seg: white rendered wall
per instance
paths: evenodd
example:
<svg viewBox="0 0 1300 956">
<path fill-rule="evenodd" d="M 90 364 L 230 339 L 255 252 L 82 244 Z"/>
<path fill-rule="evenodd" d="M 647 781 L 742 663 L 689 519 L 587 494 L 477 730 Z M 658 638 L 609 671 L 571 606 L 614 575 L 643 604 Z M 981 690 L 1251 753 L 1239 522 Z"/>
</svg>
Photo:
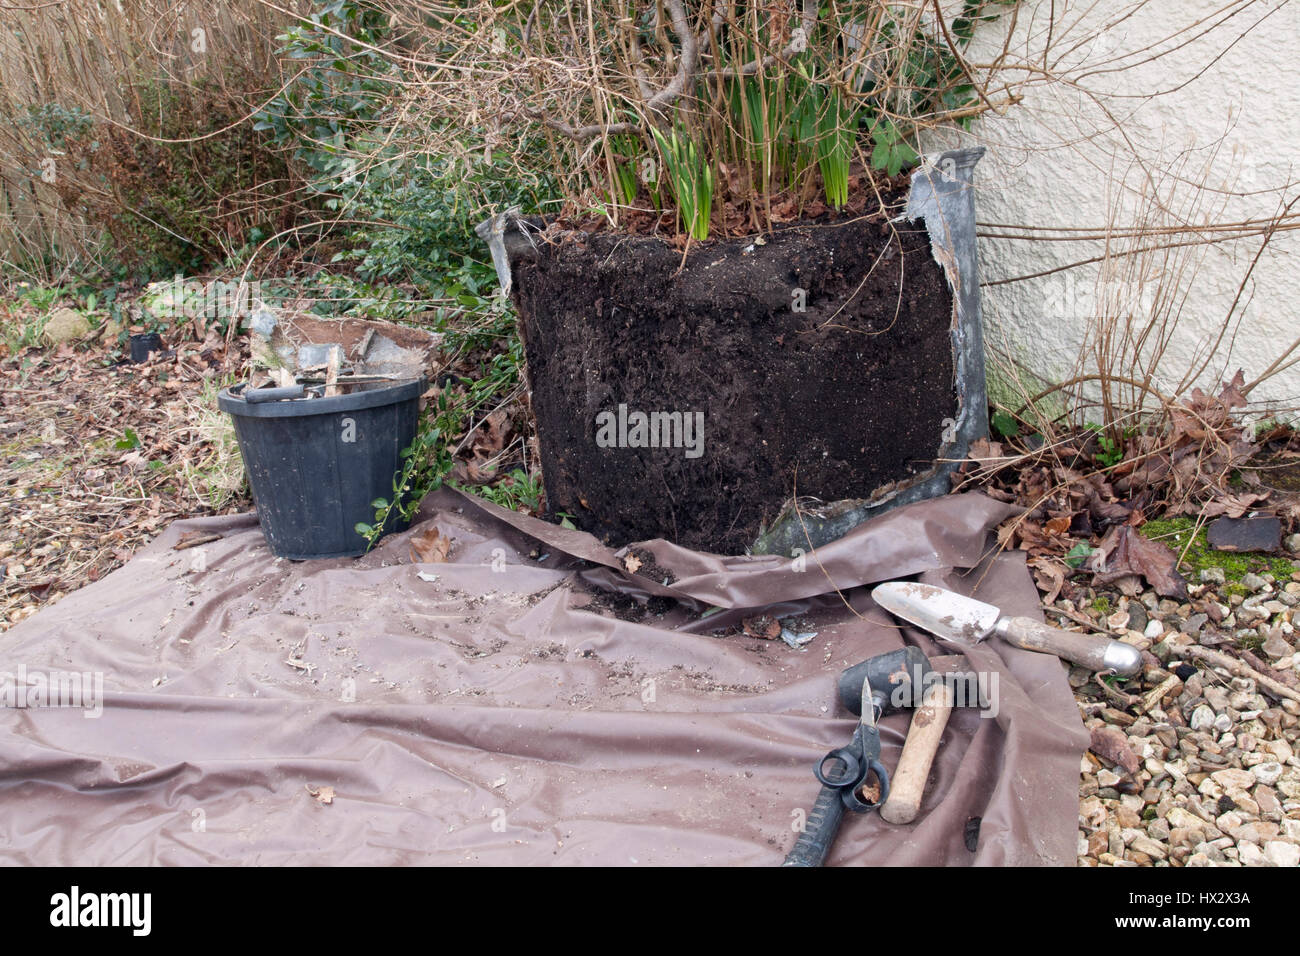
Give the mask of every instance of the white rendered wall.
<svg viewBox="0 0 1300 956">
<path fill-rule="evenodd" d="M 1087 4 L 1056 0 L 1027 0 L 1012 31 L 1009 19 L 981 27 L 969 54 L 972 63 L 989 62 L 1011 32 L 1010 60 L 1030 68 L 1003 74 L 1014 79 L 1040 67 L 1052 8 L 1055 55 L 1080 44 L 1051 67 L 1062 79 L 1037 80 L 1005 114 L 981 117 L 971 132 L 990 151 L 976 171 L 979 222 L 1041 227 L 1124 227 L 1146 222 L 1220 224 L 1276 216 L 1282 204 L 1300 195 L 1300 161 L 1300 2 L 1203 0 L 1100 0 Z M 1025 241 L 990 237 L 1015 230 L 987 225 L 980 227 L 984 317 L 993 366 L 1010 357 L 1052 383 L 1095 369 L 1095 361 L 1082 351 L 1099 312 L 1116 312 L 1117 301 L 1145 314 L 1167 301 L 1166 314 L 1178 318 L 1158 367 L 1162 390 L 1172 390 L 1208 350 L 1212 360 L 1197 384 L 1211 386 L 1241 366 L 1250 382 L 1300 337 L 1300 235 L 1279 231 L 1257 264 L 1235 313 L 1241 321 L 1211 350 L 1261 240 L 1260 236 L 1109 262 L 1109 284 L 1098 287 L 1100 265 L 1088 265 L 1009 284 L 987 285 L 998 280 L 1048 271 L 1106 253 L 1101 240 Z M 1299 365 L 1256 388 L 1251 401 L 1275 407 L 1300 407 Z M 1160 51 L 1185 42 L 1186 46 L 1156 60 L 1139 50 L 1163 40 Z M 1146 241 L 1150 244 L 1197 239 L 1184 233 Z M 1121 71 L 1084 76 L 1089 69 L 1124 67 Z M 1237 15 L 1209 29 L 1235 8 Z"/>
</svg>

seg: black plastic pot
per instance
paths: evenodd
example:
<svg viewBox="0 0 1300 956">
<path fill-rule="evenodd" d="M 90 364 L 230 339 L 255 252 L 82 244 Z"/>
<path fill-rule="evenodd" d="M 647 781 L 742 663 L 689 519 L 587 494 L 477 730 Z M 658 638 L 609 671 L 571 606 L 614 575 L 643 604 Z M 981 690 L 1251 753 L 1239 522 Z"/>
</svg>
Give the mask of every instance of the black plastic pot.
<svg viewBox="0 0 1300 956">
<path fill-rule="evenodd" d="M 268 547 L 276 556 L 298 560 L 361 555 L 368 542 L 354 529 L 358 522 L 373 523 L 375 498 L 394 498 L 393 479 L 403 464 L 401 453 L 414 439 L 418 425 L 418 401 L 426 385 L 422 379 L 395 385 L 374 387 L 342 396 L 261 401 L 260 390 L 245 392 L 242 386 L 220 392 L 219 407 L 233 417 L 237 438 Z M 394 513 L 385 527 L 385 534 L 406 528 Z"/>
<path fill-rule="evenodd" d="M 162 351 L 164 347 L 160 335 L 156 333 L 139 333 L 130 336 L 130 354 L 132 363 L 139 364 L 147 361 L 152 353 Z"/>
</svg>

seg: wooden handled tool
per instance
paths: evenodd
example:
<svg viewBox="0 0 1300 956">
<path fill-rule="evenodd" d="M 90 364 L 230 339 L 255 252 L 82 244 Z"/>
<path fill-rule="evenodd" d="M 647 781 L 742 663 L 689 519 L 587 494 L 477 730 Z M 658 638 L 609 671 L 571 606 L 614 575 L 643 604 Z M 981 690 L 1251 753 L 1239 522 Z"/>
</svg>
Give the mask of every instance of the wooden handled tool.
<svg viewBox="0 0 1300 956">
<path fill-rule="evenodd" d="M 929 672 L 930 665 L 923 652 L 915 646 L 907 646 L 864 661 L 842 672 L 837 683 L 841 703 L 861 719 L 849 746 L 830 751 L 816 766 L 814 773 L 822 787 L 801 833 L 782 865 L 797 867 L 819 867 L 824 862 L 847 809 L 861 814 L 878 808 L 877 800 L 889 800 L 890 777 L 879 760 L 880 741 L 876 718 L 896 708 L 902 698 L 915 699 L 908 691 Z M 861 790 L 872 778 L 880 791 L 878 796 Z"/>
<path fill-rule="evenodd" d="M 1140 652 L 1132 646 L 1098 636 L 1061 630 L 1026 617 L 1000 618 L 993 632 L 1009 643 L 1028 650 L 1050 654 L 1097 672 L 1112 671 L 1131 677 L 1141 666 Z"/>
<path fill-rule="evenodd" d="M 900 581 L 881 584 L 872 589 L 873 600 L 891 613 L 949 641 L 970 646 L 994 635 L 1009 643 L 1033 651 L 1048 653 L 1096 671 L 1111 672 L 1132 677 L 1142 669 L 1142 654 L 1132 645 L 1099 636 L 1064 631 L 1025 617 L 1004 617 L 999 608 L 939 587 L 912 582 Z"/>
<path fill-rule="evenodd" d="M 911 823 L 917 816 L 934 759 L 954 704 L 954 690 L 950 680 L 932 679 L 924 689 L 921 705 L 914 710 L 908 733 L 899 762 L 893 776 L 889 796 L 880 811 L 881 817 L 889 823 L 900 825 Z M 955 673 L 966 660 L 960 654 L 931 659 L 931 673 L 946 674 Z"/>
</svg>

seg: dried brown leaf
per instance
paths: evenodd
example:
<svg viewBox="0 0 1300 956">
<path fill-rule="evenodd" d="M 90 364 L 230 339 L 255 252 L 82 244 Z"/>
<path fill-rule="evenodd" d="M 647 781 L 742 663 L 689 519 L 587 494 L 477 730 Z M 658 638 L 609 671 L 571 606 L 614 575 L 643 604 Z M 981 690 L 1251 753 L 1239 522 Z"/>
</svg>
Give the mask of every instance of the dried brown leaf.
<svg viewBox="0 0 1300 956">
<path fill-rule="evenodd" d="M 742 620 L 743 631 L 749 636 L 766 640 L 773 640 L 780 636 L 781 628 L 779 620 L 769 615 L 760 615 Z"/>
<path fill-rule="evenodd" d="M 1066 566 L 1060 562 L 1046 557 L 1036 557 L 1030 559 L 1027 563 L 1032 570 L 1038 590 L 1043 594 L 1042 603 L 1050 605 L 1057 599 L 1064 585 Z"/>
<path fill-rule="evenodd" d="M 1187 582 L 1177 570 L 1177 555 L 1163 543 L 1146 538 L 1132 527 L 1126 524 L 1112 526 L 1101 540 L 1090 562 L 1095 584 L 1108 584 L 1117 582 L 1129 575 L 1136 575 L 1145 579 L 1161 596 L 1183 600 L 1188 599 Z"/>
<path fill-rule="evenodd" d="M 1126 735 L 1121 731 L 1113 727 L 1103 726 L 1092 729 L 1089 749 L 1110 766 L 1118 766 L 1131 775 L 1136 774 L 1140 768 L 1140 759 L 1129 745 Z"/>
<path fill-rule="evenodd" d="M 409 540 L 411 563 L 441 563 L 446 561 L 451 547 L 451 539 L 443 535 L 432 522 L 427 522 L 426 526 L 412 534 Z"/>
</svg>

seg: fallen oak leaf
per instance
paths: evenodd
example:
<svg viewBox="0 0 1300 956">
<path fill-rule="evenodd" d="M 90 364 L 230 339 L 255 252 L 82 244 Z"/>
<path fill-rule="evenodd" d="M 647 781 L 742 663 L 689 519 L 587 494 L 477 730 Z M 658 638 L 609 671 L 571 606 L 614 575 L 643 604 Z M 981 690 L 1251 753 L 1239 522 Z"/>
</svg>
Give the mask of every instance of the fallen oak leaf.
<svg viewBox="0 0 1300 956">
<path fill-rule="evenodd" d="M 1218 397 L 1218 401 L 1227 409 L 1231 409 L 1243 407 L 1247 404 L 1247 400 L 1242 391 L 1245 383 L 1243 370 L 1239 368 L 1233 378 L 1225 384 Z"/>
<path fill-rule="evenodd" d="M 972 442 L 969 449 L 968 458 L 974 461 L 993 461 L 1003 459 L 1003 443 L 989 440 L 985 438 L 980 438 Z"/>
<path fill-rule="evenodd" d="M 1066 535 L 1071 527 L 1072 515 L 1063 515 L 1049 519 L 1043 527 L 1050 535 Z"/>
<path fill-rule="evenodd" d="M 1220 497 L 1205 504 L 1200 510 L 1206 517 L 1215 517 L 1224 516 L 1232 518 L 1241 518 L 1254 509 L 1255 505 L 1267 498 L 1267 493 L 1261 494 L 1246 492 L 1237 494 L 1225 494 Z"/>
<path fill-rule="evenodd" d="M 447 560 L 451 546 L 451 539 L 443 535 L 433 523 L 429 522 L 427 527 L 412 534 L 409 543 L 411 563 L 442 563 Z"/>
<path fill-rule="evenodd" d="M 1030 559 L 1027 564 L 1032 569 L 1036 584 L 1041 592 L 1045 592 L 1041 602 L 1049 605 L 1056 601 L 1064 585 L 1065 570 L 1056 560 L 1043 556 L 1039 556 Z"/>
<path fill-rule="evenodd" d="M 634 573 L 641 568 L 643 563 L 635 554 L 630 553 L 624 557 L 623 562 L 625 569 L 630 573 Z"/>
<path fill-rule="evenodd" d="M 471 443 L 471 448 L 475 457 L 484 460 L 491 459 L 501 452 L 505 445 L 510 431 L 510 421 L 507 413 L 498 409 L 486 417 Z"/>
</svg>

